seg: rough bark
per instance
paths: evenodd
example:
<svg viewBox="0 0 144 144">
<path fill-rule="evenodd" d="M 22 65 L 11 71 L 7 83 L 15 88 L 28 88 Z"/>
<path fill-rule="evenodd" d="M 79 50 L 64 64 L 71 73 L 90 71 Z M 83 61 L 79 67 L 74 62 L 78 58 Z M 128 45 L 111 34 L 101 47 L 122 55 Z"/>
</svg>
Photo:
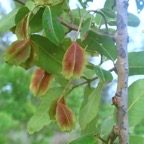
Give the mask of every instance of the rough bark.
<svg viewBox="0 0 144 144">
<path fill-rule="evenodd" d="M 122 144 L 128 144 L 129 142 L 129 138 L 128 119 L 128 108 L 127 104 L 128 94 L 128 59 L 127 46 L 128 40 L 127 21 L 127 15 L 128 1 L 126 0 L 116 0 L 117 16 L 117 31 L 114 37 L 117 47 L 117 55 L 118 53 L 116 68 L 117 68 L 118 78 L 118 82 L 116 95 L 115 95 L 113 103 L 114 103 L 117 109 L 117 123 L 118 129 L 119 143 Z"/>
</svg>

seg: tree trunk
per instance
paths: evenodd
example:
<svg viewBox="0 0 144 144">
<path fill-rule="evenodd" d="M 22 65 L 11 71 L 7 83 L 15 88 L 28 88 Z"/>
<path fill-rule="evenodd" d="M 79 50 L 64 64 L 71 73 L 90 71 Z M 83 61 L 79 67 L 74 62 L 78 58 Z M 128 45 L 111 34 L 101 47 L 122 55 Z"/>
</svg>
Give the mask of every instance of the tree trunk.
<svg viewBox="0 0 144 144">
<path fill-rule="evenodd" d="M 118 81 L 117 90 L 116 94 L 114 98 L 114 103 L 117 109 L 117 123 L 119 139 L 119 143 L 122 144 L 128 144 L 129 142 L 129 137 L 128 118 L 128 108 L 127 104 L 128 94 L 128 57 L 127 46 L 128 40 L 127 21 L 127 16 L 128 0 L 116 0 L 117 16 L 117 31 L 114 37 L 117 47 L 117 54 L 118 54 L 116 67 L 117 69 L 118 77 Z"/>
</svg>

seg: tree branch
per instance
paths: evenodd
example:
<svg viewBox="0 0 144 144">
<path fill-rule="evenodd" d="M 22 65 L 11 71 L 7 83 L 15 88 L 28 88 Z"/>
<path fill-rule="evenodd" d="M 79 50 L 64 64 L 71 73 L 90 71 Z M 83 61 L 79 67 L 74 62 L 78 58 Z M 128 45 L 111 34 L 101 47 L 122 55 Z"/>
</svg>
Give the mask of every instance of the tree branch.
<svg viewBox="0 0 144 144">
<path fill-rule="evenodd" d="M 113 126 L 113 129 L 112 129 L 110 134 L 109 135 L 107 139 L 106 144 L 113 144 L 118 135 L 118 127 L 117 126 Z"/>
<path fill-rule="evenodd" d="M 70 23 L 59 17 L 58 20 L 64 25 L 72 30 L 76 30 L 77 31 L 78 30 L 78 26 L 72 23 Z M 99 35 L 107 36 L 108 37 L 112 39 L 113 39 L 113 35 L 105 33 L 99 32 L 101 31 L 96 31 L 91 29 L 90 31 L 91 31 Z"/>
<path fill-rule="evenodd" d="M 127 46 L 128 40 L 127 21 L 127 15 L 128 1 L 126 0 L 116 0 L 117 16 L 117 31 L 114 37 L 117 47 L 117 65 L 116 65 L 118 76 L 118 81 L 117 90 L 116 94 L 114 98 L 115 102 L 114 105 L 116 106 L 117 110 L 117 124 L 119 131 L 119 144 L 128 144 L 129 142 L 129 138 L 128 119 L 128 108 L 127 104 L 128 94 L 128 59 Z"/>
</svg>

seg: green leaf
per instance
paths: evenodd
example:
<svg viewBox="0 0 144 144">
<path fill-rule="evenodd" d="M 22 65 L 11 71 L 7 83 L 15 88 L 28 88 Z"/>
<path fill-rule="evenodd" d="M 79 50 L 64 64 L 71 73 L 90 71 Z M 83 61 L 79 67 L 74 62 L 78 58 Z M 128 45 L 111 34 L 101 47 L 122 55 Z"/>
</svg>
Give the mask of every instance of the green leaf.
<svg viewBox="0 0 144 144">
<path fill-rule="evenodd" d="M 72 12 L 72 14 L 74 19 L 74 24 L 79 25 L 81 18 L 86 14 L 86 16 L 85 16 L 84 20 L 86 20 L 87 18 L 92 18 L 93 17 L 93 15 L 91 15 L 90 13 L 87 13 L 86 9 L 73 9 L 71 12 Z M 87 13 L 87 14 L 86 13 Z"/>
<path fill-rule="evenodd" d="M 2 18 L 0 20 L 0 32 L 4 32 L 9 30 L 10 29 L 14 26 L 15 26 L 15 17 L 17 13 L 20 8 L 15 8 L 14 10 Z"/>
<path fill-rule="evenodd" d="M 58 45 L 59 44 L 63 41 L 64 37 L 64 32 L 63 27 L 59 21 L 57 19 L 57 15 L 58 17 L 56 10 L 54 9 L 49 8 L 51 7 L 47 7 L 44 12 L 43 15 L 42 21 L 43 23 L 43 27 L 46 35 L 49 40 L 54 43 Z"/>
<path fill-rule="evenodd" d="M 112 9 L 113 5 L 114 7 L 115 1 L 116 0 L 106 0 L 105 5 L 104 3 L 104 8 L 107 8 Z"/>
<path fill-rule="evenodd" d="M 95 72 L 98 77 L 102 83 L 107 83 L 112 81 L 113 79 L 112 74 L 110 72 L 103 69 L 98 66 L 95 66 Z"/>
<path fill-rule="evenodd" d="M 52 0 L 52 6 L 57 5 L 63 2 L 65 0 Z"/>
<path fill-rule="evenodd" d="M 100 13 L 96 13 L 95 17 L 95 21 L 96 23 L 99 27 L 100 29 L 101 27 L 101 25 L 105 25 L 104 16 L 106 18 L 107 22 L 108 22 L 114 19 L 115 17 L 116 19 L 116 13 L 114 12 L 115 11 L 110 8 L 103 8 L 99 10 L 101 13 L 100 15 Z M 102 15 L 103 13 L 103 17 Z"/>
<path fill-rule="evenodd" d="M 36 112 L 29 121 L 27 127 L 29 133 L 32 134 L 39 131 L 40 130 L 45 126 L 47 125 L 47 126 L 49 125 L 51 121 L 49 115 L 48 116 L 48 111 L 52 102 L 53 101 L 58 98 L 61 94 L 63 90 L 62 88 L 51 88 L 51 90 L 50 88 L 46 97 L 42 98 L 42 101 L 39 107 Z"/>
<path fill-rule="evenodd" d="M 32 1 L 28 0 L 25 5 L 29 10 L 33 10 L 35 6 L 35 3 Z"/>
<path fill-rule="evenodd" d="M 111 18 L 115 18 L 116 16 L 115 12 L 111 9 L 109 8 L 103 8 L 99 10 L 102 11 L 107 17 Z"/>
<path fill-rule="evenodd" d="M 144 137 L 143 136 L 131 135 L 130 136 L 130 144 L 136 144 L 136 143 L 140 144 L 144 144 Z"/>
<path fill-rule="evenodd" d="M 131 13 L 128 13 L 128 26 L 135 27 L 137 27 L 140 23 L 140 19 L 135 15 Z M 116 19 L 110 19 L 108 22 L 109 25 L 112 26 L 116 26 Z"/>
<path fill-rule="evenodd" d="M 46 70 L 47 72 L 51 74 L 60 75 L 62 70 L 62 62 L 63 56 L 65 52 L 62 48 L 55 45 L 51 42 L 45 37 L 38 35 L 32 35 L 31 39 L 36 42 L 39 46 L 40 47 L 39 52 L 39 57 L 37 62 L 36 65 Z"/>
<path fill-rule="evenodd" d="M 128 100 L 128 111 L 129 121 L 129 125 L 130 127 L 133 126 L 137 125 L 143 118 L 144 120 L 144 114 L 143 116 L 144 110 L 144 106 L 143 102 L 144 98 L 144 79 L 141 79 L 136 81 L 130 85 L 128 91 L 129 95 Z"/>
<path fill-rule="evenodd" d="M 82 134 L 87 134 L 96 132 L 96 126 L 98 119 L 97 115 L 89 124 L 88 123 L 86 127 L 83 131 L 82 129 Z M 82 108 L 83 110 L 83 108 L 87 103 L 88 99 L 90 95 L 94 90 L 94 88 L 89 86 L 90 85 L 87 85 L 84 90 L 84 98 L 80 108 L 80 112 Z"/>
<path fill-rule="evenodd" d="M 90 85 L 87 85 L 84 90 L 84 97 L 83 101 L 81 105 L 80 112 L 81 110 L 87 103 L 88 99 L 90 95 L 94 90 L 94 88 L 89 86 Z"/>
<path fill-rule="evenodd" d="M 18 24 L 26 15 L 27 13 L 28 15 L 29 9 L 25 6 L 23 6 L 23 7 L 19 9 L 15 17 L 15 23 Z"/>
<path fill-rule="evenodd" d="M 100 14 L 96 13 L 95 17 L 95 21 L 98 26 L 100 26 L 104 24 L 104 22 L 103 18 Z"/>
<path fill-rule="evenodd" d="M 128 13 L 128 26 L 135 27 L 137 27 L 140 23 L 140 19 L 135 15 L 131 13 Z"/>
<path fill-rule="evenodd" d="M 42 17 L 44 10 L 44 8 L 40 8 L 36 13 L 37 14 L 32 15 L 32 17 L 30 21 L 30 25 L 31 31 L 32 33 L 39 32 L 43 29 L 42 22 Z"/>
<path fill-rule="evenodd" d="M 34 0 L 37 5 L 47 5 L 54 6 L 59 4 L 63 2 L 65 0 Z"/>
<path fill-rule="evenodd" d="M 102 129 L 98 128 L 97 127 L 99 119 L 97 115 L 92 121 L 89 122 L 91 123 L 88 123 L 85 129 L 81 131 L 82 136 L 83 135 L 90 134 L 100 133 L 98 132 Z"/>
<path fill-rule="evenodd" d="M 115 60 L 117 56 L 116 47 L 112 39 L 108 38 L 109 37 L 99 35 L 91 31 L 89 31 L 87 38 L 82 42 L 79 41 L 79 43 L 83 46 L 81 47 L 86 47 L 87 45 L 87 51 L 94 51 L 92 52 L 96 51 L 105 56 L 113 61 Z"/>
<path fill-rule="evenodd" d="M 31 13 L 30 24 L 29 22 L 30 29 L 32 33 L 39 32 L 41 31 L 43 27 L 42 26 L 42 17 L 44 10 L 44 8 L 35 8 L 32 14 Z M 27 17 L 25 16 L 29 13 L 29 9 L 25 6 L 21 8 L 18 12 L 15 19 L 16 24 L 17 24 L 25 17 Z"/>
<path fill-rule="evenodd" d="M 113 116 L 110 116 L 106 118 L 102 123 L 101 130 L 101 134 L 102 132 L 103 136 L 107 137 L 108 135 L 108 133 L 109 135 L 114 124 L 114 121 Z"/>
<path fill-rule="evenodd" d="M 61 74 L 61 76 L 57 75 L 59 76 L 55 76 L 55 79 L 57 83 L 64 87 L 67 85 L 69 80 L 65 79 Z"/>
<path fill-rule="evenodd" d="M 81 39 L 82 40 L 86 38 L 87 33 L 91 26 L 91 20 L 93 19 L 89 18 L 84 21 L 82 26 L 80 35 Z"/>
<path fill-rule="evenodd" d="M 98 86 L 90 95 L 89 94 L 88 100 L 84 107 L 80 110 L 79 119 L 79 123 L 81 127 L 82 130 L 86 128 L 87 124 L 89 124 L 97 115 L 100 107 L 101 99 L 101 91 L 103 87 L 103 86 L 100 82 Z"/>
<path fill-rule="evenodd" d="M 95 136 L 91 135 L 87 135 L 80 137 L 68 143 L 69 144 L 97 144 L 97 140 Z"/>
<path fill-rule="evenodd" d="M 134 127 L 133 131 L 134 133 L 139 135 L 143 135 L 144 131 L 143 126 L 144 128 L 144 119 Z"/>
<path fill-rule="evenodd" d="M 144 73 L 144 64 L 143 59 L 144 55 L 144 51 L 141 51 L 137 52 L 132 52 L 128 54 L 129 68 L 129 76 L 134 75 L 143 75 Z"/>
</svg>

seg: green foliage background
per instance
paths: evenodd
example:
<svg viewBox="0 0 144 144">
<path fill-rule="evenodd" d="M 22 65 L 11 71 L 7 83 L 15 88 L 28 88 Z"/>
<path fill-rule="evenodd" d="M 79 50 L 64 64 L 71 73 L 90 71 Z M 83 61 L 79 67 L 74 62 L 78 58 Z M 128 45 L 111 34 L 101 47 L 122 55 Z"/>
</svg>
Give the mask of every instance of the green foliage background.
<svg viewBox="0 0 144 144">
<path fill-rule="evenodd" d="M 55 93 L 59 92 L 60 88 L 54 88 L 60 85 L 65 86 L 67 82 L 63 79 L 58 78 L 61 72 L 61 62 L 67 46 L 69 45 L 69 39 L 65 39 L 63 43 L 59 45 L 59 44 L 64 37 L 64 35 L 60 28 L 63 26 L 59 23 L 57 23 L 54 28 L 53 34 L 57 31 L 60 30 L 61 35 L 57 34 L 55 35 L 50 35 L 46 33 L 47 38 L 37 35 L 33 35 L 30 37 L 41 46 L 40 51 L 40 57 L 36 65 L 44 68 L 51 73 L 58 75 L 52 85 L 51 92 L 46 97 L 41 99 L 33 97 L 29 90 L 29 87 L 32 69 L 26 71 L 22 68 L 8 65 L 1 60 L 0 64 L 0 144 L 50 144 L 53 142 L 55 144 L 63 144 L 74 138 L 81 137 L 74 141 L 73 141 L 68 144 L 76 144 L 80 142 L 82 144 L 87 144 L 87 141 L 92 144 L 99 142 L 93 136 L 94 133 L 106 139 L 111 130 L 112 127 L 115 122 L 113 115 L 115 115 L 115 107 L 110 104 L 107 100 L 108 96 L 100 95 L 100 92 L 103 87 L 102 85 L 98 86 L 98 89 L 90 88 L 89 85 L 76 88 L 71 92 L 67 98 L 67 103 L 76 115 L 76 128 L 71 133 L 67 134 L 60 131 L 53 121 L 50 121 L 49 117 L 47 117 L 48 122 L 43 119 L 36 125 L 33 124 L 39 114 L 49 107 L 50 102 L 44 100 L 49 100 Z M 143 86 L 144 80 L 138 80 L 129 87 L 130 98 L 129 96 L 129 108 L 130 136 L 130 143 L 133 143 L 139 140 L 142 144 L 144 140 L 143 136 L 144 132 L 144 117 L 141 113 L 143 110 L 143 95 L 144 97 Z M 90 54 L 97 51 L 106 57 L 104 60 L 111 59 L 109 60 L 115 61 L 116 57 L 116 49 L 112 40 L 105 36 L 102 36 L 90 31 L 87 38 L 81 43 L 79 38 L 78 43 L 84 47 L 88 44 L 87 50 Z M 42 28 L 42 24 L 46 32 L 48 28 L 47 22 L 52 16 L 54 18 L 59 13 L 53 9 L 47 8 L 39 10 L 37 15 L 32 20 L 30 24 L 32 28 L 32 32 L 39 32 Z M 129 75 L 144 74 L 144 65 L 142 61 L 143 55 L 144 52 L 131 52 L 129 55 Z M 18 9 L 15 9 L 0 25 L 0 29 L 2 32 L 15 26 L 15 15 L 16 17 L 16 25 L 23 16 L 19 13 L 25 14 L 29 11 L 27 7 L 31 9 L 33 5 L 28 5 L 19 11 L 17 15 L 16 14 L 19 9 L 19 4 L 17 4 Z M 103 69 L 96 65 L 92 70 L 93 70 L 92 74 L 96 74 L 98 78 L 104 84 L 113 80 L 110 72 Z M 107 0 L 103 9 L 100 10 L 105 14 L 110 26 L 116 25 L 115 13 L 106 9 L 112 7 L 113 1 L 111 0 Z M 128 25 L 135 27 L 135 26 L 139 25 L 139 19 L 134 15 L 129 13 Z M 91 22 L 92 15 L 89 14 L 86 22 L 83 26 L 82 37 L 89 29 L 89 25 Z M 81 18 L 78 10 L 73 10 L 72 12 L 75 17 L 74 21 L 76 25 L 79 24 Z M 105 24 L 101 16 L 96 16 L 95 19 L 97 25 Z M 39 17 L 44 20 L 35 27 L 35 23 Z M 50 22 L 50 27 L 54 26 L 57 20 L 53 19 Z M 89 0 L 84 3 L 80 2 L 85 9 L 86 7 L 86 3 L 92 1 Z M 27 122 L 28 126 L 29 133 L 35 133 L 32 135 L 28 134 L 27 129 Z M 85 14 L 85 10 L 81 10 L 81 14 Z M 92 73 L 85 72 L 88 77 Z M 114 33 L 115 30 L 111 30 L 110 33 Z M 49 65 L 45 65 L 48 59 Z M 3 45 L 7 47 L 8 42 Z M 103 93 L 107 93 L 107 90 L 103 91 Z M 29 129 L 34 125 L 34 129 Z M 44 12 L 43 19 L 42 16 L 43 10 Z M 79 81 L 75 81 L 74 83 L 79 83 Z M 46 49 L 47 45 L 51 46 Z M 10 19 L 10 23 L 6 22 Z M 1 37 L 4 33 L 0 33 Z M 51 49 L 51 47 L 55 47 L 55 49 Z M 56 64 L 56 68 L 52 66 Z M 55 97 L 59 97 L 57 93 Z M 86 70 L 88 71 L 92 69 L 91 68 Z M 45 115 L 48 115 L 47 110 Z M 56 52 L 57 57 L 54 56 Z M 32 118 L 29 122 L 30 116 Z M 34 119 L 32 116 L 34 113 Z M 59 141 L 55 141 L 56 138 Z M 64 30 L 67 31 L 66 27 Z M 45 127 L 41 129 L 44 125 Z"/>
</svg>

